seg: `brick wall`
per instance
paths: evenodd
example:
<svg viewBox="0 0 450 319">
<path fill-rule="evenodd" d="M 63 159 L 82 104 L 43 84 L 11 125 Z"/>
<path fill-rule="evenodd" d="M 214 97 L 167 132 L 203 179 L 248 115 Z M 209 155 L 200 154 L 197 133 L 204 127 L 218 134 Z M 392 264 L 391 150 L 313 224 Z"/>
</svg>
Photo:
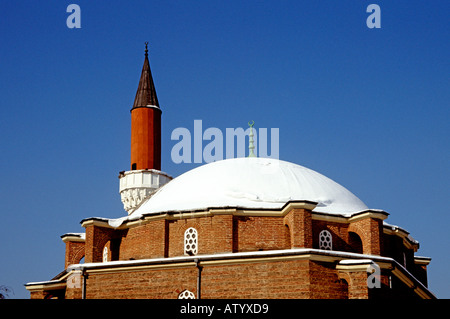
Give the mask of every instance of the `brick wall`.
<svg viewBox="0 0 450 319">
<path fill-rule="evenodd" d="M 343 223 L 321 220 L 312 220 L 311 211 L 294 207 L 284 216 L 235 216 L 231 214 L 220 214 L 190 218 L 186 215 L 179 219 L 158 219 L 146 222 L 126 229 L 116 230 L 109 228 L 92 225 L 86 226 L 86 262 L 101 262 L 103 249 L 107 245 L 109 251 L 110 260 L 123 260 L 180 256 L 184 254 L 184 232 L 191 227 L 195 228 L 198 233 L 198 254 L 204 254 L 299 248 L 319 248 L 319 233 L 323 230 L 327 230 L 332 234 L 333 250 L 356 252 L 361 252 L 355 239 L 359 237 L 362 248 L 362 253 L 380 255 L 383 246 L 382 231 L 382 221 L 374 218 L 367 218 L 349 223 Z M 72 246 L 66 253 L 73 257 Z M 383 248 L 385 252 L 393 250 Z M 355 233 L 349 237 L 349 232 Z"/>
<path fill-rule="evenodd" d="M 286 249 L 291 247 L 290 240 L 289 229 L 284 225 L 283 218 L 277 217 L 250 217 L 236 216 L 234 220 L 234 251 L 239 252 L 265 250 Z"/>
<path fill-rule="evenodd" d="M 197 267 L 190 267 L 186 268 L 166 269 L 136 271 L 99 274 L 90 274 L 87 280 L 86 295 L 86 299 L 146 299 L 150 298 L 155 299 L 176 299 L 179 293 L 186 289 L 196 294 Z"/>
<path fill-rule="evenodd" d="M 310 294 L 309 282 L 310 278 L 308 260 L 293 260 L 291 261 L 281 261 L 257 263 L 250 263 L 229 265 L 211 266 L 205 267 L 202 272 L 202 298 L 233 298 L 237 299 L 244 298 L 309 298 Z"/>
<path fill-rule="evenodd" d="M 195 228 L 198 233 L 198 254 L 226 253 L 233 251 L 233 215 L 217 215 L 211 217 L 187 218 L 176 220 L 170 220 L 168 230 L 168 256 L 170 257 L 184 255 L 184 235 L 186 230 L 191 227 Z"/>
<path fill-rule="evenodd" d="M 297 259 L 262 258 L 258 260 L 249 260 L 207 263 L 202 265 L 201 280 L 201 295 L 203 299 L 222 298 L 237 299 L 241 298 L 312 299 L 365 299 L 369 298 L 380 299 L 419 298 L 408 286 L 390 274 L 390 270 L 382 270 L 381 281 L 383 287 L 369 289 L 367 285 L 367 273 L 365 269 L 355 270 L 337 270 L 334 262 L 319 261 L 301 258 Z M 87 270 L 86 289 L 86 298 L 91 299 L 142 299 L 153 298 L 176 299 L 182 291 L 188 290 L 197 296 L 197 282 L 198 270 L 194 262 L 188 262 L 183 265 L 179 264 L 127 267 Z M 64 297 L 78 299 L 82 297 L 82 279 L 80 274 L 80 285 L 67 285 Z M 42 299 L 50 296 L 59 297 L 60 291 L 44 291 L 36 290 L 31 293 L 31 298 Z M 392 277 L 392 288 L 388 278 Z"/>
<path fill-rule="evenodd" d="M 208 299 L 213 298 L 310 298 L 310 262 L 306 260 L 294 260 L 292 261 L 284 261 L 211 266 L 204 267 L 202 272 L 201 289 L 202 298 Z M 194 265 L 184 268 L 164 269 L 108 273 L 97 273 L 89 274 L 87 281 L 86 292 L 86 298 L 120 298 L 124 299 L 131 298 L 165 298 L 169 299 L 178 298 L 179 293 L 186 289 L 197 295 L 197 280 L 198 270 Z"/>
<path fill-rule="evenodd" d="M 334 264 L 327 263 L 314 261 L 310 261 L 310 279 L 311 277 L 310 288 L 311 292 L 310 299 L 344 299 L 348 298 L 348 283 L 344 281 L 340 278 L 338 273 L 335 268 Z"/>
<path fill-rule="evenodd" d="M 240 263 L 224 265 L 210 265 L 203 267 L 201 275 L 201 295 L 203 299 L 226 298 L 236 299 L 245 298 L 303 299 L 316 298 L 329 298 L 338 299 L 347 298 L 349 293 L 354 297 L 363 297 L 364 293 L 359 291 L 365 287 L 354 286 L 349 289 L 345 281 L 340 279 L 332 264 L 299 259 L 286 261 L 273 261 L 267 260 L 262 262 Z M 198 269 L 193 265 L 178 268 L 102 273 L 93 273 L 88 275 L 86 290 L 87 299 L 94 298 L 165 298 L 169 299 L 178 298 L 179 293 L 186 289 L 197 295 L 197 281 Z M 366 273 L 360 273 L 365 277 L 360 280 L 367 278 Z"/>
<path fill-rule="evenodd" d="M 142 259 L 147 258 L 160 258 L 166 256 L 165 250 L 166 242 L 166 220 L 156 220 L 145 224 L 133 227 L 120 231 L 120 236 L 116 239 L 120 240 L 119 251 L 118 256 L 119 260 Z"/>
<path fill-rule="evenodd" d="M 352 247 L 351 249 L 348 236 L 348 224 L 344 223 L 330 222 L 328 221 L 314 220 L 312 230 L 313 236 L 312 240 L 313 244 L 313 248 L 319 249 L 319 235 L 321 231 L 326 230 L 330 232 L 332 236 L 332 250 L 348 251 L 352 251 Z"/>
<path fill-rule="evenodd" d="M 86 262 L 101 262 L 103 249 L 106 245 L 109 252 L 109 260 L 126 260 L 181 256 L 184 255 L 184 233 L 190 227 L 196 228 L 198 235 L 198 254 L 208 254 L 296 248 L 319 248 L 319 233 L 323 230 L 327 230 L 332 234 L 333 250 L 354 252 L 359 250 L 366 254 L 393 254 L 397 260 L 402 256 L 405 248 L 397 236 L 387 236 L 383 234 L 382 220 L 370 217 L 350 222 L 331 221 L 321 218 L 312 219 L 311 211 L 300 208 L 293 208 L 285 216 L 243 216 L 224 213 L 211 215 L 183 215 L 178 219 L 156 219 L 123 229 L 114 229 L 93 223 L 86 225 L 86 243 L 66 242 L 66 266 L 82 257 L 83 244 Z M 334 263 L 298 259 L 287 261 L 270 261 L 209 266 L 202 268 L 202 298 L 209 298 L 369 298 L 366 282 L 368 276 L 364 271 L 345 274 L 336 270 Z M 181 291 L 187 289 L 196 294 L 197 267 L 187 267 L 89 274 L 87 298 L 176 298 Z M 81 298 L 81 290 L 66 290 L 66 298 Z M 410 259 L 413 253 L 411 249 L 406 256 Z"/>
</svg>

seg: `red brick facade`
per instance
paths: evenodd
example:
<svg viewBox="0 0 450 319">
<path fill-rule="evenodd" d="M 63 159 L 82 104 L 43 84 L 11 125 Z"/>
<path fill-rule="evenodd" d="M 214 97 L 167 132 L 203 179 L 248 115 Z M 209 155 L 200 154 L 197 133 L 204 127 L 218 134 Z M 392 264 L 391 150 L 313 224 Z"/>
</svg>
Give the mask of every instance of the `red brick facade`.
<svg viewBox="0 0 450 319">
<path fill-rule="evenodd" d="M 241 211 L 234 209 L 215 210 L 179 214 L 166 214 L 144 217 L 137 221 L 128 222 L 115 229 L 106 222 L 94 218 L 82 221 L 86 231 L 85 240 L 68 236 L 62 239 L 66 242 L 66 267 L 69 272 L 53 285 L 29 286 L 32 298 L 60 297 L 71 298 L 177 298 L 182 291 L 187 290 L 198 296 L 198 277 L 201 277 L 201 298 L 378 298 L 382 296 L 425 296 L 410 291 L 417 282 L 408 290 L 408 280 L 422 279 L 421 285 L 426 286 L 426 262 L 418 265 L 414 262 L 414 251 L 418 248 L 416 243 L 408 241 L 407 233 L 393 232 L 384 228 L 382 222 L 388 215 L 383 212 L 363 212 L 350 218 L 314 213 L 309 203 L 291 203 L 280 211 Z M 382 266 L 380 280 L 384 294 L 374 293 L 367 286 L 367 265 L 355 266 L 340 265 L 339 260 L 368 258 L 367 254 L 379 259 Z M 184 237 L 186 230 L 192 227 L 196 229 L 198 236 L 198 255 L 186 256 L 184 249 Z M 70 271 L 75 271 L 69 265 L 78 263 L 84 255 L 86 265 L 70 278 L 81 284 L 64 284 Z M 321 247 L 320 234 L 325 229 L 332 236 L 328 248 Z M 107 248 L 107 262 L 103 262 L 103 250 Z M 400 265 L 404 266 L 403 271 L 391 272 Z M 387 261 L 380 256 L 390 257 Z"/>
</svg>

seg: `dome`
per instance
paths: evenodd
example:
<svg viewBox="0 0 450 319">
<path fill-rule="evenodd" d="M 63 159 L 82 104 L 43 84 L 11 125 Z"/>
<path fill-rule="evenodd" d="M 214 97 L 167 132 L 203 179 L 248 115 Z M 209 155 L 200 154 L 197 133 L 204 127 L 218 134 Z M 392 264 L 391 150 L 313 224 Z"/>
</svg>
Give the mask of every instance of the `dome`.
<svg viewBox="0 0 450 319">
<path fill-rule="evenodd" d="M 342 186 L 321 174 L 302 166 L 281 160 L 268 158 L 233 158 L 210 163 L 196 168 L 187 172 L 172 180 L 161 188 L 128 217 L 132 219 L 144 215 L 178 211 L 196 211 L 214 208 L 281 209 L 287 202 L 305 200 L 319 203 L 313 211 L 333 214 L 346 215 L 369 209 L 366 205 L 352 193 Z"/>
</svg>

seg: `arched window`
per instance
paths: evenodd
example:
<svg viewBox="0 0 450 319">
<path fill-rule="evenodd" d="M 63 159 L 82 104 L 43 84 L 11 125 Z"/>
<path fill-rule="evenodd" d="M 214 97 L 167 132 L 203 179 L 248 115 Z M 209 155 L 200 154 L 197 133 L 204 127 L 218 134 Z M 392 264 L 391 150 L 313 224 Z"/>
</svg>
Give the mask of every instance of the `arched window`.
<svg viewBox="0 0 450 319">
<path fill-rule="evenodd" d="M 106 245 L 103 250 L 103 256 L 102 260 L 103 262 L 107 262 L 108 260 L 108 248 Z"/>
<path fill-rule="evenodd" d="M 288 225 L 286 223 L 284 228 L 285 234 L 285 248 L 287 249 L 292 248 L 293 244 L 292 246 L 291 237 L 291 233 Z"/>
<path fill-rule="evenodd" d="M 349 243 L 351 248 L 353 252 L 358 253 L 363 253 L 363 248 L 362 241 L 359 235 L 354 232 L 349 232 Z"/>
<path fill-rule="evenodd" d="M 196 299 L 194 293 L 193 293 L 188 290 L 185 290 L 183 291 L 178 295 L 178 299 Z"/>
<path fill-rule="evenodd" d="M 192 227 L 190 227 L 185 231 L 184 238 L 184 253 L 187 255 L 196 255 L 198 251 L 198 234 L 196 229 Z"/>
<path fill-rule="evenodd" d="M 331 233 L 327 230 L 322 230 L 319 234 L 319 249 L 330 250 L 332 250 L 332 237 Z"/>
</svg>

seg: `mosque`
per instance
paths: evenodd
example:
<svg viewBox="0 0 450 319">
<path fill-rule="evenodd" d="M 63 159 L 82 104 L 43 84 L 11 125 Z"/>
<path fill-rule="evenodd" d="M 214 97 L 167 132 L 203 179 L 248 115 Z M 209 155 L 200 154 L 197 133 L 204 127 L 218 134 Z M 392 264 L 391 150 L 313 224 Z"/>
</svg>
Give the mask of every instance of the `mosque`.
<svg viewBox="0 0 450 319">
<path fill-rule="evenodd" d="M 126 212 L 123 217 L 114 219 L 94 217 L 86 218 L 80 221 L 85 233 L 67 233 L 61 236 L 65 246 L 65 269 L 50 280 L 29 283 L 25 285 L 32 299 L 58 298 L 63 299 L 201 299 L 233 299 L 238 298 L 263 299 L 403 299 L 407 298 L 430 299 L 436 298 L 427 287 L 427 266 L 432 259 L 415 255 L 420 245 L 405 229 L 387 223 L 388 213 L 382 210 L 368 208 L 364 203 L 347 189 L 323 175 L 300 165 L 276 159 L 252 157 L 228 159 L 210 163 L 191 170 L 175 178 L 161 170 L 161 112 L 151 72 L 146 44 L 144 64 L 131 113 L 131 157 L 130 170 L 119 173 L 119 191 Z"/>
</svg>

